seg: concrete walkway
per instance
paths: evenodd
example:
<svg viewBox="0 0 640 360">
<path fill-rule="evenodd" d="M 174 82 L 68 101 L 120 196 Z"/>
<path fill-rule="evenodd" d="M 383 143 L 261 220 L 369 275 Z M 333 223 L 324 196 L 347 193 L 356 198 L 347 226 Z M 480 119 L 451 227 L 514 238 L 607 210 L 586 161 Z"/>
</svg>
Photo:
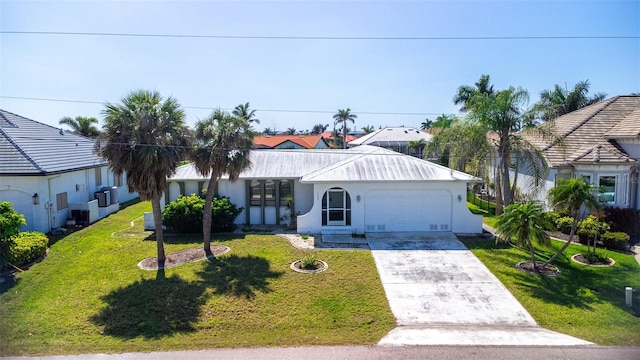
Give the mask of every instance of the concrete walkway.
<svg viewBox="0 0 640 360">
<path fill-rule="evenodd" d="M 399 327 L 393 330 L 380 341 L 379 345 L 581 345 L 591 345 L 592 343 L 576 338 L 546 330 L 538 326 L 535 321 L 496 277 L 451 233 L 432 233 L 388 234 L 374 234 L 367 237 L 391 309 L 397 320 Z"/>
</svg>

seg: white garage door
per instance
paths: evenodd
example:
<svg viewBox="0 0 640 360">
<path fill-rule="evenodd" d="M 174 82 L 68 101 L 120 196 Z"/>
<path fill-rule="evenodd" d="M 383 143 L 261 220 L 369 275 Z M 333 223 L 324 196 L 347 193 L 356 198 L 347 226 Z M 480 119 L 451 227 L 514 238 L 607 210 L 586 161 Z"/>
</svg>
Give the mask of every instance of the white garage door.
<svg viewBox="0 0 640 360">
<path fill-rule="evenodd" d="M 452 195 L 448 190 L 376 190 L 367 193 L 365 201 L 365 232 L 425 231 L 451 231 Z"/>
</svg>

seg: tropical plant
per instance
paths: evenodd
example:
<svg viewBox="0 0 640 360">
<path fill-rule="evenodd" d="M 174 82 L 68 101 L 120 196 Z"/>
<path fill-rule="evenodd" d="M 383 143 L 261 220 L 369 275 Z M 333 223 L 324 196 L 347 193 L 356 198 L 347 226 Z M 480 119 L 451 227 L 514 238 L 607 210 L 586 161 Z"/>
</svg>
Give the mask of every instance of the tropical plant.
<svg viewBox="0 0 640 360">
<path fill-rule="evenodd" d="M 294 127 L 291 127 L 287 129 L 288 136 L 289 135 L 295 135 L 297 131 Z"/>
<path fill-rule="evenodd" d="M 569 239 L 545 264 L 549 264 L 555 260 L 569 245 L 572 241 L 577 229 L 578 221 L 586 216 L 588 211 L 600 210 L 600 206 L 594 193 L 594 187 L 581 178 L 564 179 L 560 178 L 555 187 L 549 190 L 548 195 L 550 206 L 560 213 L 568 213 L 573 219 Z"/>
<path fill-rule="evenodd" d="M 27 231 L 25 232 L 21 232 L 14 236 L 12 240 L 12 245 L 8 253 L 8 264 L 12 264 L 14 266 L 20 266 L 32 262 L 45 255 L 49 239 L 44 233 L 32 231 Z"/>
<path fill-rule="evenodd" d="M 249 108 L 249 102 L 247 102 L 247 103 L 236 106 L 232 112 L 233 115 L 243 119 L 249 123 L 253 123 L 260 124 L 260 120 L 256 118 L 255 119 L 255 114 L 256 110 L 255 109 L 251 110 Z"/>
<path fill-rule="evenodd" d="M 422 122 L 420 128 L 422 130 L 430 130 L 432 126 L 433 122 L 433 121 L 426 118 L 425 121 Z"/>
<path fill-rule="evenodd" d="M 86 117 L 78 116 L 74 119 L 69 117 L 64 117 L 60 119 L 59 124 L 68 126 L 72 128 L 74 134 L 75 134 L 91 138 L 95 138 L 99 136 L 100 132 L 98 128 L 94 125 L 98 123 L 97 119 L 93 117 Z"/>
<path fill-rule="evenodd" d="M 96 141 L 96 149 L 99 155 L 107 159 L 110 168 L 117 177 L 126 172 L 126 181 L 130 192 L 138 192 L 141 199 L 151 201 L 153 213 L 158 256 L 158 267 L 163 268 L 165 259 L 160 199 L 167 187 L 167 178 L 174 173 L 178 163 L 186 157 L 191 145 L 191 134 L 184 122 L 184 113 L 176 99 L 170 97 L 165 100 L 158 92 L 152 91 L 140 90 L 132 92 L 121 100 L 119 104 L 107 103 L 103 111 L 105 122 L 102 133 Z"/>
<path fill-rule="evenodd" d="M 10 255 L 11 249 L 14 244 L 14 237 L 19 233 L 20 227 L 26 223 L 25 217 L 21 214 L 15 211 L 11 203 L 6 201 L 4 202 L 0 202 L 0 270 L 6 269 L 10 261 Z"/>
<path fill-rule="evenodd" d="M 453 124 L 456 119 L 457 118 L 453 115 L 442 114 L 437 117 L 436 118 L 431 125 L 431 128 L 436 129 L 444 129 L 448 128 Z"/>
<path fill-rule="evenodd" d="M 375 130 L 374 126 L 370 125 L 368 125 L 361 128 L 364 134 L 369 134 L 375 131 Z"/>
<path fill-rule="evenodd" d="M 355 120 L 358 116 L 352 113 L 350 107 L 345 109 L 339 109 L 337 113 L 333 115 L 334 123 L 334 129 L 336 125 L 342 125 L 342 141 L 343 149 L 347 149 L 347 144 L 348 122 L 355 124 Z"/>
<path fill-rule="evenodd" d="M 203 229 L 203 215 L 206 196 L 202 196 L 195 194 L 187 196 L 182 196 L 168 204 L 163 211 L 163 223 L 169 228 L 177 232 L 184 233 L 192 233 Z M 235 229 L 234 221 L 243 209 L 239 208 L 226 197 L 222 197 L 214 196 L 212 200 L 212 225 L 211 232 L 227 232 Z"/>
<path fill-rule="evenodd" d="M 418 157 L 422 157 L 423 150 L 425 146 L 425 142 L 423 138 L 418 140 L 412 140 L 408 142 L 407 146 L 411 153 L 412 154 L 416 154 Z"/>
<path fill-rule="evenodd" d="M 577 83 L 571 91 L 565 88 L 564 89 L 556 83 L 553 90 L 545 90 L 540 93 L 540 100 L 533 106 L 541 120 L 548 121 L 560 116 L 577 110 L 596 103 L 605 99 L 607 95 L 604 93 L 597 93 L 592 96 L 588 96 L 589 89 L 590 85 L 588 80 L 584 80 Z"/>
<path fill-rule="evenodd" d="M 498 217 L 496 224 L 497 235 L 499 239 L 506 241 L 515 241 L 520 248 L 528 248 L 531 261 L 535 270 L 538 267 L 535 257 L 534 241 L 543 246 L 550 246 L 550 238 L 545 229 L 550 226 L 549 220 L 545 217 L 543 205 L 537 201 L 529 201 L 523 204 L 515 203 L 506 207 L 504 214 Z"/>
<path fill-rule="evenodd" d="M 577 232 L 579 239 L 581 243 L 586 243 L 587 247 L 587 255 L 591 254 L 595 254 L 596 243 L 601 235 L 609 231 L 610 227 L 607 223 L 602 221 L 597 217 L 593 215 L 589 215 L 589 216 L 579 222 L 577 226 Z"/>
<path fill-rule="evenodd" d="M 323 133 L 329 126 L 330 125 L 326 124 L 319 123 L 315 125 L 314 125 L 311 131 L 311 134 L 314 135 L 319 135 Z"/>
<path fill-rule="evenodd" d="M 275 129 L 272 129 L 268 127 L 264 129 L 263 132 L 264 135 L 275 135 L 276 133 Z"/>
<path fill-rule="evenodd" d="M 211 255 L 210 245 L 212 222 L 212 205 L 216 181 L 224 174 L 229 174 L 229 181 L 236 181 L 242 171 L 252 165 L 249 158 L 253 143 L 253 135 L 249 122 L 243 118 L 231 115 L 218 109 L 205 119 L 197 122 L 195 127 L 196 147 L 192 159 L 197 170 L 204 176 L 211 175 L 206 191 L 203 219 L 203 238 L 205 254 Z"/>
<path fill-rule="evenodd" d="M 460 111 L 465 112 L 469 110 L 468 103 L 472 98 L 481 95 L 486 95 L 491 96 L 495 95 L 493 85 L 490 85 L 490 75 L 482 74 L 478 82 L 475 83 L 475 87 L 467 85 L 460 86 L 458 89 L 456 94 L 453 99 L 453 103 L 456 105 L 462 105 Z"/>
</svg>

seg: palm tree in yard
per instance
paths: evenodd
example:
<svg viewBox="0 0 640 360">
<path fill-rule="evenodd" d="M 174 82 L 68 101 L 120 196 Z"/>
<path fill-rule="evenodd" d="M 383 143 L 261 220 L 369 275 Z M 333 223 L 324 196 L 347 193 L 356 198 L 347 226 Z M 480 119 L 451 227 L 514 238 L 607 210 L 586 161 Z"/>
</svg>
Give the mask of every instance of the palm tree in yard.
<svg viewBox="0 0 640 360">
<path fill-rule="evenodd" d="M 545 121 L 553 120 L 557 117 L 596 103 L 606 98 L 606 93 L 597 93 L 592 96 L 588 96 L 589 89 L 590 85 L 588 79 L 577 83 L 571 91 L 564 89 L 556 83 L 553 90 L 545 90 L 540 93 L 540 100 L 534 106 L 541 118 Z"/>
<path fill-rule="evenodd" d="M 233 115 L 243 119 L 249 123 L 253 123 L 260 124 L 260 120 L 256 118 L 255 119 L 255 114 L 256 110 L 255 109 L 251 110 L 249 108 L 249 102 L 247 102 L 247 103 L 236 106 L 232 112 Z"/>
<path fill-rule="evenodd" d="M 595 190 L 593 186 L 581 178 L 572 178 L 570 179 L 559 179 L 557 185 L 553 188 L 549 190 L 548 195 L 550 206 L 559 212 L 564 212 L 569 214 L 573 219 L 572 226 L 568 241 L 544 264 L 549 264 L 555 260 L 571 243 L 576 232 L 578 221 L 586 216 L 589 211 L 599 210 L 600 206 L 594 194 Z"/>
<path fill-rule="evenodd" d="M 516 203 L 510 205 L 505 208 L 505 212 L 498 218 L 496 223 L 497 237 L 502 240 L 507 241 L 515 241 L 519 248 L 528 248 L 531 261 L 533 265 L 534 271 L 538 269 L 538 265 L 535 258 L 535 250 L 533 245 L 534 241 L 543 246 L 549 246 L 550 242 L 550 238 L 545 229 L 549 226 L 548 221 L 544 215 L 544 209 L 542 203 L 535 201 L 529 201 L 523 204 Z"/>
<path fill-rule="evenodd" d="M 334 122 L 334 126 L 337 125 L 342 125 L 343 141 L 343 149 L 347 149 L 347 141 L 348 123 L 350 122 L 355 125 L 355 119 L 357 119 L 357 115 L 351 113 L 350 107 L 345 109 L 339 109 L 337 113 L 333 115 Z"/>
<path fill-rule="evenodd" d="M 73 129 L 73 133 L 79 135 L 91 138 L 97 138 L 100 134 L 99 129 L 94 125 L 98 123 L 98 121 L 95 117 L 86 117 L 78 116 L 73 119 L 69 117 L 64 117 L 60 119 L 59 124 L 68 126 Z"/>
<path fill-rule="evenodd" d="M 229 174 L 229 181 L 236 181 L 242 171 L 251 165 L 249 158 L 250 152 L 253 147 L 253 135 L 250 124 L 245 118 L 234 116 L 220 110 L 215 110 L 210 116 L 203 120 L 197 122 L 195 127 L 196 147 L 192 159 L 197 170 L 204 176 L 211 175 L 207 188 L 203 213 L 203 237 L 205 254 L 211 255 L 210 243 L 211 239 L 212 209 L 212 203 L 216 183 L 222 175 Z"/>
<path fill-rule="evenodd" d="M 326 124 L 319 123 L 315 125 L 314 125 L 311 131 L 311 134 L 314 135 L 318 135 L 323 133 L 329 126 L 330 125 Z"/>
<path fill-rule="evenodd" d="M 103 127 L 103 132 L 96 142 L 96 150 L 100 155 L 108 160 L 109 166 L 116 176 L 126 173 L 127 186 L 131 192 L 137 192 L 142 200 L 150 200 L 152 205 L 158 256 L 158 267 L 163 268 L 165 260 L 163 238 L 162 217 L 160 199 L 167 186 L 167 177 L 173 174 L 178 164 L 188 153 L 191 141 L 190 132 L 184 123 L 184 113 L 177 101 L 171 97 L 164 100 L 158 92 L 141 90 L 130 93 L 117 104 L 107 103 L 103 111 L 105 123 Z"/>
<path fill-rule="evenodd" d="M 412 155 L 414 154 L 418 156 L 418 157 L 422 157 L 424 146 L 425 148 L 425 143 L 424 139 L 421 139 L 417 140 L 412 140 L 408 142 L 407 146 L 409 150 Z"/>
<path fill-rule="evenodd" d="M 374 132 L 375 130 L 374 126 L 370 125 L 368 125 L 366 126 L 361 128 L 361 129 L 365 135 Z"/>
<path fill-rule="evenodd" d="M 430 130 L 432 126 L 433 122 L 434 121 L 428 119 L 428 118 L 426 119 L 421 124 L 420 129 L 423 130 Z"/>
<path fill-rule="evenodd" d="M 492 85 L 490 85 L 490 75 L 482 74 L 478 82 L 475 83 L 475 87 L 467 85 L 460 86 L 457 91 L 456 95 L 454 96 L 453 101 L 455 105 L 462 105 L 460 110 L 464 112 L 469 110 L 467 103 L 474 97 L 481 95 L 490 95 L 488 96 L 496 95 Z"/>
</svg>

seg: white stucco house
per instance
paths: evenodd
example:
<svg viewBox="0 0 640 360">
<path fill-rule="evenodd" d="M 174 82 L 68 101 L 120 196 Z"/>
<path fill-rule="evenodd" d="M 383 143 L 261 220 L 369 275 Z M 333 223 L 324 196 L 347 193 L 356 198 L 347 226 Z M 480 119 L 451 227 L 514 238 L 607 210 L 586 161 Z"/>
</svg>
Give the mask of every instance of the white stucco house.
<svg viewBox="0 0 640 360">
<path fill-rule="evenodd" d="M 378 147 L 364 145 L 345 150 L 252 150 L 250 157 L 252 167 L 244 171 L 235 183 L 223 177 L 217 184 L 217 194 L 231 198 L 232 203 L 245 208 L 236 220 L 237 224 L 257 225 L 262 224 L 290 224 L 292 214 L 297 214 L 297 232 L 319 234 L 363 234 L 375 232 L 405 232 L 442 231 L 458 233 L 482 233 L 482 218 L 469 212 L 466 203 L 467 184 L 482 181 L 477 178 L 427 161 Z M 178 168 L 175 174 L 168 179 L 169 188 L 164 200 L 172 201 L 183 195 L 197 193 L 206 186 L 208 179 L 198 174 L 191 163 Z"/>
<path fill-rule="evenodd" d="M 32 230 L 46 232 L 65 226 L 69 218 L 74 217 L 80 222 L 88 224 L 119 210 L 120 203 L 137 197 L 136 193 L 130 194 L 123 177 L 115 177 L 108 169 L 107 162 L 93 152 L 94 140 L 70 133 L 62 130 L 0 109 L 0 201 L 9 201 L 15 210 L 25 216 L 28 225 L 22 227 L 22 231 Z"/>
<path fill-rule="evenodd" d="M 639 173 L 640 149 L 640 96 L 617 96 L 559 117 L 554 121 L 556 133 L 563 141 L 558 142 L 535 137 L 528 138 L 544 155 L 550 169 L 549 176 L 545 179 L 544 190 L 537 195 L 540 200 L 545 201 L 549 189 L 553 188 L 559 178 L 581 177 L 601 190 L 599 198 L 606 206 L 626 208 L 640 209 Z M 518 185 L 526 192 L 530 192 L 530 178 L 525 172 L 518 174 Z"/>
</svg>

